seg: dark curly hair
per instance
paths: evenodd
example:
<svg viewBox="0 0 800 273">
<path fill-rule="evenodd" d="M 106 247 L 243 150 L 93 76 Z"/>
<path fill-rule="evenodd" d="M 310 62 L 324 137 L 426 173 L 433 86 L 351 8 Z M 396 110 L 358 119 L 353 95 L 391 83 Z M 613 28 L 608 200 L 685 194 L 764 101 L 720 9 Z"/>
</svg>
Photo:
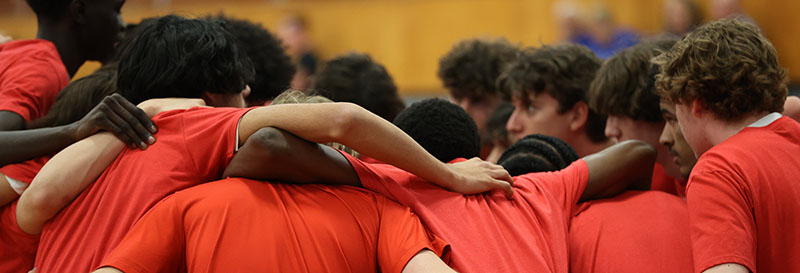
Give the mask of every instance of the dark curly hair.
<svg viewBox="0 0 800 273">
<path fill-rule="evenodd" d="M 567 143 L 555 137 L 537 134 L 524 137 L 512 145 L 503 153 L 497 163 L 502 166 L 513 176 L 523 175 L 528 173 L 556 171 L 560 170 L 568 166 L 579 158 L 574 149 Z"/>
<path fill-rule="evenodd" d="M 228 17 L 221 13 L 215 16 L 207 17 L 207 19 L 215 19 L 225 22 L 225 27 L 236 39 L 239 49 L 248 56 L 255 69 L 255 78 L 247 83 L 251 89 L 251 93 L 246 99 L 248 106 L 259 106 L 276 97 L 289 87 L 292 78 L 295 72 L 295 67 L 286 53 L 279 39 L 259 24 L 245 20 Z"/>
<path fill-rule="evenodd" d="M 580 101 L 586 102 L 586 96 L 589 86 L 601 64 L 601 60 L 590 50 L 584 46 L 570 43 L 560 45 L 552 46 L 546 45 L 540 48 L 528 48 L 519 52 L 517 60 L 506 69 L 498 80 L 499 86 L 509 91 L 515 99 L 519 99 L 525 104 L 529 104 L 529 95 L 546 92 L 559 102 L 559 113 L 563 113 L 571 109 Z M 589 108 L 586 133 L 591 141 L 598 142 L 608 140 L 604 133 L 605 127 L 605 117 Z"/>
<path fill-rule="evenodd" d="M 676 39 L 661 39 L 657 40 L 645 41 L 632 47 L 623 50 L 606 60 L 598 71 L 590 86 L 588 96 L 589 106 L 600 114 L 609 115 L 625 116 L 633 119 L 649 122 L 658 122 L 663 121 L 659 107 L 659 98 L 655 91 L 654 84 L 657 67 L 650 62 L 653 57 L 671 48 L 675 43 Z"/>
<path fill-rule="evenodd" d="M 232 35 L 223 27 L 223 23 L 215 20 L 188 19 L 173 15 L 169 15 L 159 18 L 154 22 L 143 27 L 122 54 L 119 65 L 118 86 L 120 93 L 134 104 L 153 98 L 179 97 L 188 98 L 200 98 L 205 91 L 216 93 L 239 93 L 244 87 L 246 82 L 252 81 L 253 67 L 245 55 L 240 52 Z"/>
<path fill-rule="evenodd" d="M 321 95 L 338 102 L 350 102 L 361 106 L 373 113 L 389 121 L 394 120 L 398 113 L 405 108 L 405 104 L 399 95 L 392 78 L 383 66 L 373 61 L 368 55 L 359 53 L 351 53 L 329 60 L 316 75 L 313 89 Z"/>
<path fill-rule="evenodd" d="M 471 117 L 460 107 L 446 100 L 434 98 L 425 100 L 415 103 L 400 113 L 394 121 L 394 124 L 410 136 L 435 157 L 444 163 L 457 158 L 472 158 L 480 155 L 480 139 L 477 131 L 477 127 Z"/>
<path fill-rule="evenodd" d="M 682 104 L 698 100 L 719 119 L 725 121 L 737 121 L 747 114 L 762 112 L 782 112 L 787 93 L 787 72 L 779 65 L 776 50 L 757 27 L 735 18 L 716 21 L 701 26 L 681 39 L 672 49 L 654 58 L 653 62 L 659 65 L 661 73 L 657 77 L 657 88 L 661 98 L 673 103 Z"/>
<path fill-rule="evenodd" d="M 479 98 L 489 94 L 495 94 L 506 101 L 510 98 L 510 94 L 496 87 L 497 79 L 505 67 L 515 59 L 519 49 L 504 39 L 500 39 L 493 41 L 478 39 L 468 39 L 458 43 L 445 55 L 440 58 L 437 75 L 455 99 L 468 98 Z"/>
<path fill-rule="evenodd" d="M 58 19 L 62 17 L 73 0 L 26 0 L 26 2 L 32 9 L 39 19 L 45 19 L 54 20 Z"/>
</svg>

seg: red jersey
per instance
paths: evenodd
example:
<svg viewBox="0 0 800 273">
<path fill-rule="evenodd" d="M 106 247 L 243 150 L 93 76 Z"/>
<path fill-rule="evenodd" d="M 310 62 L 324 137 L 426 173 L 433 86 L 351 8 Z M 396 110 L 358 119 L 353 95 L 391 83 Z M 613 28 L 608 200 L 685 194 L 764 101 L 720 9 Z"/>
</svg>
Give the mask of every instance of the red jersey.
<svg viewBox="0 0 800 273">
<path fill-rule="evenodd" d="M 176 191 L 219 178 L 234 153 L 237 134 L 236 129 L 239 119 L 248 109 L 199 107 L 183 110 L 168 111 L 154 117 L 153 121 L 159 129 L 156 142 L 146 150 L 125 148 L 94 183 L 88 187 L 69 205 L 43 226 L 36 262 L 37 272 L 88 272 L 99 265 L 102 260 L 122 239 L 135 222 L 160 200 Z"/>
<path fill-rule="evenodd" d="M 16 200 L 9 204 L 0 208 L 0 251 L 0 272 L 27 272 L 33 268 L 35 255 L 39 238 L 39 235 L 30 235 L 20 229 L 17 223 L 16 214 L 17 201 Z"/>
<path fill-rule="evenodd" d="M 441 256 L 447 244 L 428 233 L 411 210 L 381 196 L 363 189 L 345 186 L 271 184 L 259 181 L 235 178 L 209 183 L 175 193 L 154 207 L 139 221 L 121 243 L 103 262 L 102 266 L 111 266 L 127 273 L 146 272 L 364 272 L 400 273 L 411 258 L 422 249 L 429 249 Z"/>
<path fill-rule="evenodd" d="M 683 183 L 679 180 L 668 175 L 665 170 L 663 166 L 659 163 L 655 163 L 652 179 L 651 190 L 666 192 L 680 197 L 685 199 L 685 187 Z"/>
<path fill-rule="evenodd" d="M 621 273 L 656 272 L 672 273 L 691 272 L 693 267 L 687 208 L 685 203 L 681 198 L 660 191 L 628 191 L 612 198 L 595 200 L 581 203 L 577 215 L 573 217 L 570 227 L 570 264 L 572 272 L 617 272 Z"/>
<path fill-rule="evenodd" d="M 781 117 L 764 127 L 748 127 L 705 152 L 699 159 L 691 173 L 687 188 L 687 199 L 691 228 L 695 271 L 700 272 L 722 263 L 736 263 L 745 266 L 752 272 L 800 272 L 800 202 L 800 182 L 800 124 L 787 117 Z"/>
<path fill-rule="evenodd" d="M 53 104 L 58 93 L 68 84 L 69 76 L 57 50 L 54 44 L 49 41 L 36 39 L 32 40 L 11 41 L 0 45 L 0 111 L 9 111 L 18 114 L 26 121 L 31 121 L 43 117 Z"/>
<path fill-rule="evenodd" d="M 364 187 L 375 191 L 413 209 L 432 232 L 451 244 L 451 267 L 460 272 L 568 272 L 568 223 L 575 210 L 577 202 L 584 190 L 588 181 L 588 168 L 584 160 L 579 160 L 559 172 L 533 173 L 515 177 L 513 200 L 508 200 L 500 191 L 488 194 L 464 195 L 446 190 L 409 173 L 389 165 L 365 163 L 349 155 L 345 155 L 358 174 Z"/>
<path fill-rule="evenodd" d="M 17 200 L 0 208 L 0 247 L 3 251 L 0 254 L 0 272 L 26 272 L 32 268 L 38 242 L 39 235 L 30 235 L 22 231 L 19 227 L 16 220 L 16 208 Z M 20 163 L 6 165 L 0 168 L 0 175 L 4 175 L 25 183 L 30 183 L 49 157 L 44 157 Z"/>
</svg>

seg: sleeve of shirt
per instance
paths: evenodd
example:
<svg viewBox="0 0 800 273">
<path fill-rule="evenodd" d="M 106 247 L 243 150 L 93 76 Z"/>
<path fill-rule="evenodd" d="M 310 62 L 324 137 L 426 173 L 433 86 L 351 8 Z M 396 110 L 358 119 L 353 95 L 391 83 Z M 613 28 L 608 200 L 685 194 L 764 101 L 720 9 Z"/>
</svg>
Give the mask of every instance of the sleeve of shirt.
<svg viewBox="0 0 800 273">
<path fill-rule="evenodd" d="M 187 150 L 196 168 L 198 175 L 206 180 L 211 180 L 219 178 L 233 156 L 236 149 L 238 135 L 237 130 L 239 121 L 245 113 L 254 108 L 216 108 L 200 107 L 187 110 L 183 116 L 184 136 Z"/>
<path fill-rule="evenodd" d="M 57 95 L 63 86 L 62 81 L 58 76 L 56 71 L 50 68 L 50 64 L 37 61 L 17 67 L 5 72 L 2 82 L 0 82 L 0 111 L 9 111 L 18 114 L 27 122 L 40 118 L 45 115 L 54 102 Z"/>
<path fill-rule="evenodd" d="M 446 255 L 449 250 L 449 245 L 444 241 L 426 230 L 416 215 L 412 212 L 410 208 L 402 206 L 392 201 L 382 198 L 377 199 L 381 208 L 381 215 L 377 254 L 379 267 L 381 272 L 396 273 L 400 273 L 409 261 L 419 252 L 425 249 L 433 251 L 437 256 L 442 257 Z"/>
<path fill-rule="evenodd" d="M 393 166 L 385 164 L 373 164 L 364 162 L 356 158 L 349 154 L 340 151 L 347 159 L 357 174 L 363 187 L 378 193 L 392 200 L 407 206 L 411 206 L 418 200 L 405 186 L 416 176 Z"/>
<path fill-rule="evenodd" d="M 574 214 L 577 209 L 577 203 L 584 191 L 587 185 L 589 177 L 589 173 L 587 164 L 583 159 L 579 159 L 560 171 L 543 173 L 531 173 L 516 177 L 515 180 L 520 179 L 524 179 L 530 181 L 550 193 L 550 194 L 565 212 L 564 215 L 568 217 Z"/>
<path fill-rule="evenodd" d="M 699 164 L 694 169 L 687 188 L 687 204 L 689 213 L 691 237 L 695 268 L 695 272 L 701 272 L 711 267 L 725 263 L 737 263 L 749 268 L 751 272 L 755 272 L 756 242 L 756 231 L 749 194 L 747 189 L 732 176 L 733 172 L 723 164 L 724 160 L 720 158 L 715 158 L 709 155 L 703 164 Z"/>
<path fill-rule="evenodd" d="M 184 263 L 185 241 L 182 218 L 177 204 L 173 195 L 163 200 L 142 217 L 128 233 L 123 240 L 103 261 L 100 267 L 113 267 L 127 273 L 150 272 L 178 272 Z"/>
</svg>

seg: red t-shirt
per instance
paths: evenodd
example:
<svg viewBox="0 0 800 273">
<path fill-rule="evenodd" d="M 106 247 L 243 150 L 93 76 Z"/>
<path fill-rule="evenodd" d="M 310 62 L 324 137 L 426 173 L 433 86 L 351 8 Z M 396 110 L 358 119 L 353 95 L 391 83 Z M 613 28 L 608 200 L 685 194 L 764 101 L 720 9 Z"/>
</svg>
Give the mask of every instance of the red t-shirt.
<svg viewBox="0 0 800 273">
<path fill-rule="evenodd" d="M 659 163 L 655 163 L 652 179 L 651 190 L 655 190 L 669 193 L 680 197 L 685 199 L 685 187 L 683 183 L 679 180 L 672 177 L 667 174 L 663 166 Z"/>
<path fill-rule="evenodd" d="M 0 251 L 0 272 L 27 272 L 33 268 L 35 255 L 39 239 L 39 235 L 31 235 L 26 233 L 19 228 L 16 219 L 16 213 L 17 201 L 13 201 L 12 203 L 0 208 Z"/>
<path fill-rule="evenodd" d="M 0 272 L 26 272 L 32 268 L 38 242 L 39 235 L 30 235 L 22 231 L 19 227 L 16 220 L 16 208 L 17 200 L 0 208 L 0 243 L 0 247 L 3 251 L 0 254 Z M 5 165 L 0 170 L 0 175 L 4 175 L 25 183 L 30 183 L 38 171 L 43 166 L 47 159 L 43 157 L 21 163 Z"/>
<path fill-rule="evenodd" d="M 764 127 L 748 127 L 719 144 L 714 146 L 702 155 L 693 169 L 687 187 L 687 200 L 690 220 L 695 269 L 696 273 L 722 263 L 737 263 L 746 267 L 752 272 L 800 272 L 800 196 L 800 124 L 787 117 L 781 118 Z"/>
<path fill-rule="evenodd" d="M 43 117 L 53 104 L 58 93 L 68 84 L 69 76 L 57 50 L 54 44 L 49 41 L 36 39 L 32 40 L 11 41 L 0 45 L 0 111 L 9 111 L 18 114 L 27 121 L 31 121 Z"/>
<path fill-rule="evenodd" d="M 656 272 L 672 273 L 691 272 L 693 268 L 689 230 L 688 215 L 685 202 L 681 198 L 660 191 L 627 191 L 615 197 L 584 202 L 579 205 L 578 214 L 572 218 L 570 229 L 570 264 L 572 272 L 617 272 L 621 273 Z"/>
<path fill-rule="evenodd" d="M 247 109 L 201 107 L 162 113 L 152 119 L 158 128 L 157 141 L 146 150 L 124 149 L 95 182 L 86 189 L 69 205 L 50 221 L 44 225 L 36 258 L 36 266 L 39 273 L 56 272 L 87 272 L 98 266 L 107 253 L 115 247 L 139 218 L 156 203 L 173 192 L 206 182 L 218 179 L 234 154 L 237 123 Z"/>
<path fill-rule="evenodd" d="M 533 173 L 515 177 L 513 200 L 509 200 L 501 193 L 465 195 L 448 191 L 409 173 L 389 165 L 365 163 L 349 155 L 345 155 L 358 174 L 364 187 L 382 194 L 413 209 L 432 232 L 451 244 L 451 267 L 460 272 L 568 272 L 568 256 L 567 235 L 568 223 L 576 208 L 576 204 L 583 192 L 588 181 L 588 168 L 584 160 L 579 160 L 559 172 Z"/>
<path fill-rule="evenodd" d="M 447 245 L 442 240 L 428 233 L 411 210 L 381 196 L 363 189 L 345 186 L 271 184 L 259 181 L 235 178 L 209 183 L 178 192 L 166 198 L 143 217 L 113 252 L 103 261 L 102 265 L 115 267 L 127 273 L 146 272 L 386 272 L 400 273 L 409 260 L 422 249 L 429 249 L 441 255 Z"/>
</svg>

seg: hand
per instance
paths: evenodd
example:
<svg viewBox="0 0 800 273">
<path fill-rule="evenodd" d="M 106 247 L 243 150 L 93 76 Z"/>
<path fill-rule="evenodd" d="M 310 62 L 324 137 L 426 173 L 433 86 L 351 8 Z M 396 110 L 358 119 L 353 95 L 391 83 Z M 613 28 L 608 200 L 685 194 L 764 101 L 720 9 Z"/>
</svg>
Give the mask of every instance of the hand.
<svg viewBox="0 0 800 273">
<path fill-rule="evenodd" d="M 464 194 L 471 194 L 480 193 L 492 190 L 502 190 L 508 199 L 511 199 L 513 195 L 513 179 L 503 167 L 477 158 L 473 158 L 467 161 L 450 164 L 446 164 L 458 175 L 457 179 L 449 183 L 448 190 Z"/>
<path fill-rule="evenodd" d="M 161 98 L 157 99 L 150 99 L 143 102 L 138 105 L 139 108 L 143 109 L 146 114 L 151 118 L 161 112 L 173 110 L 184 109 L 188 109 L 193 107 L 197 107 L 206 106 L 205 100 L 200 99 L 178 98 Z"/>
<path fill-rule="evenodd" d="M 119 94 L 112 94 L 104 98 L 103 101 L 94 108 L 85 116 L 73 125 L 76 126 L 76 139 L 79 140 L 87 137 L 101 130 L 112 132 L 116 136 L 131 147 L 137 147 L 144 150 L 151 144 L 155 142 L 153 134 L 157 132 L 157 128 L 145 113 L 145 112 L 135 106 Z"/>
</svg>

